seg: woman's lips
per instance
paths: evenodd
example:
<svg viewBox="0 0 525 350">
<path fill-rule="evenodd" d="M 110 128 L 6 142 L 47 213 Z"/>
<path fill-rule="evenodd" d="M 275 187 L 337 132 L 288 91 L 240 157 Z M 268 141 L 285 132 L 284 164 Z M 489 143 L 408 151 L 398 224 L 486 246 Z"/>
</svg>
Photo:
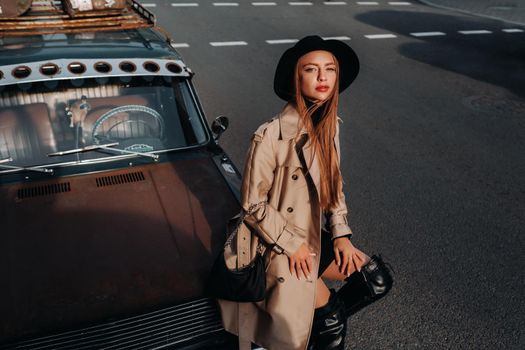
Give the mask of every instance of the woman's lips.
<svg viewBox="0 0 525 350">
<path fill-rule="evenodd" d="M 329 90 L 329 86 L 319 86 L 315 88 L 316 91 L 323 92 L 327 92 Z"/>
</svg>

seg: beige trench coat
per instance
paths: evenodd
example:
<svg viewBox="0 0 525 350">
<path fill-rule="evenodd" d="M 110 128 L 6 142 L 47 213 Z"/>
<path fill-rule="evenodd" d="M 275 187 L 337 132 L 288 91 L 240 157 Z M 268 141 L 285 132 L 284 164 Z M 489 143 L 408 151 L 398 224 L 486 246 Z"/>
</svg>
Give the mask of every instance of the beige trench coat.
<svg viewBox="0 0 525 350">
<path fill-rule="evenodd" d="M 313 318 L 316 284 L 320 253 L 321 211 L 319 203 L 319 169 L 315 158 L 308 174 L 305 170 L 306 164 L 310 165 L 311 149 L 308 142 L 300 149 L 296 147 L 296 142 L 307 130 L 303 128 L 296 139 L 300 115 L 293 106 L 288 103 L 281 113 L 255 131 L 247 156 L 242 185 L 242 206 L 245 211 L 253 204 L 267 202 L 245 219 L 246 224 L 265 242 L 275 246 L 270 254 L 266 254 L 267 272 L 267 297 L 264 301 L 256 303 L 238 303 L 219 300 L 224 327 L 228 331 L 247 341 L 251 341 L 268 349 L 289 350 L 306 349 Z M 313 259 L 315 267 L 310 278 L 299 280 L 290 274 L 288 257 L 292 255 L 304 241 L 317 253 Z M 346 220 L 347 210 L 344 195 L 341 191 L 338 203 L 329 213 L 332 238 L 352 234 Z M 251 238 L 249 230 L 240 230 L 233 248 L 239 256 L 239 262 L 244 257 L 251 257 L 257 244 Z M 337 129 L 334 141 L 336 149 L 339 155 L 339 134 Z M 243 263 L 249 263 L 248 258 Z"/>
</svg>

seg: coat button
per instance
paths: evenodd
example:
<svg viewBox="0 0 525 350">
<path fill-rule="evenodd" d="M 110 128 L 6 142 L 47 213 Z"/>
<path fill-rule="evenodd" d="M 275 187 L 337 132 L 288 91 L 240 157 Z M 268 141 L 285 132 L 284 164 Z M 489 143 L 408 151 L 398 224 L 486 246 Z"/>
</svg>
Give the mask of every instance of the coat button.
<svg viewBox="0 0 525 350">
<path fill-rule="evenodd" d="M 293 180 L 297 180 L 298 178 L 299 177 L 295 174 L 293 174 L 292 177 Z"/>
<path fill-rule="evenodd" d="M 285 281 L 286 280 L 282 277 L 278 277 L 277 280 L 279 283 L 284 283 Z"/>
<path fill-rule="evenodd" d="M 293 208 L 292 207 L 288 207 L 287 210 L 287 212 L 291 213 L 292 211 L 293 213 Z"/>
</svg>

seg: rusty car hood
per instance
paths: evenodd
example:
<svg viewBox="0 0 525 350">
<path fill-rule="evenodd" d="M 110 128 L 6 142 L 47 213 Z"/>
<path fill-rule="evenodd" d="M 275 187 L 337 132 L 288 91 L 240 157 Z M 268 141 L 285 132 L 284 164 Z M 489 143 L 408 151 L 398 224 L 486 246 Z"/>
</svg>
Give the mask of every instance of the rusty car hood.
<svg viewBox="0 0 525 350">
<path fill-rule="evenodd" d="M 126 316 L 204 296 L 203 283 L 215 256 L 224 242 L 224 227 L 226 220 L 238 211 L 238 204 L 212 160 L 201 158 L 134 167 L 128 169 L 73 176 L 27 184 L 0 185 L 0 275 L 3 279 L 0 294 L 0 343 L 9 338 L 59 330 L 90 324 L 116 316 Z"/>
</svg>

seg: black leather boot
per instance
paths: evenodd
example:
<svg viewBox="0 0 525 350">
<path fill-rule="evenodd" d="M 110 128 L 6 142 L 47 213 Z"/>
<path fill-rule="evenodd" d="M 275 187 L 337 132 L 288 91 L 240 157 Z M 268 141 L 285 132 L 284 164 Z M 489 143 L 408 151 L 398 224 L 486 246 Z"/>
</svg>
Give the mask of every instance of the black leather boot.
<svg viewBox="0 0 525 350">
<path fill-rule="evenodd" d="M 339 299 L 335 290 L 331 289 L 330 292 L 331 293 L 328 304 L 320 308 L 315 309 L 311 335 L 308 347 L 308 350 L 344 350 L 344 344 L 346 333 L 346 316 L 344 312 L 344 305 Z"/>
<path fill-rule="evenodd" d="M 337 293 L 339 297 L 343 302 L 345 306 L 346 315 L 349 316 L 357 312 L 371 303 L 385 296 L 392 287 L 393 283 L 393 279 L 390 270 L 386 265 L 381 257 L 374 255 L 371 259 L 361 270 L 361 272 L 355 272 L 346 279 L 346 284 L 341 287 Z"/>
</svg>

